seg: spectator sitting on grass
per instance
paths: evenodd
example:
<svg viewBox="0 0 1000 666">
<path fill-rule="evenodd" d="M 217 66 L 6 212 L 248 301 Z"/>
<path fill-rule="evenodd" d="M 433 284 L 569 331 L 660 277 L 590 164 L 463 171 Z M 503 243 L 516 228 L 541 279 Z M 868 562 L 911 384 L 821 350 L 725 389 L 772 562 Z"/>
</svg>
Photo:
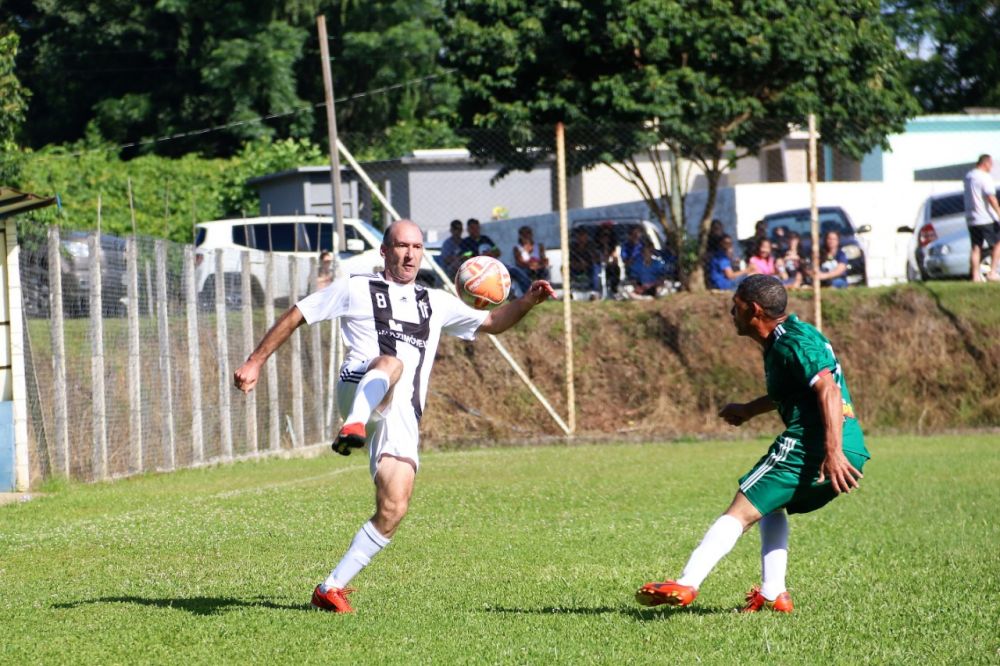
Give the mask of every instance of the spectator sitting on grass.
<svg viewBox="0 0 1000 666">
<path fill-rule="evenodd" d="M 619 251 L 619 255 L 625 268 L 626 278 L 629 282 L 634 282 L 634 276 L 632 272 L 632 265 L 641 259 L 643 243 L 642 233 L 643 231 L 640 225 L 630 227 L 626 238 L 621 245 Z"/>
<path fill-rule="evenodd" d="M 746 239 L 740 241 L 743 252 L 743 260 L 748 261 L 754 254 L 759 243 L 763 240 L 767 239 L 767 223 L 762 219 L 755 222 L 755 231 L 754 235 Z"/>
<path fill-rule="evenodd" d="M 778 275 L 786 287 L 796 288 L 802 286 L 803 272 L 802 259 L 799 254 L 801 241 L 800 235 L 794 231 L 789 231 L 787 236 L 788 248 L 776 262 L 778 271 Z"/>
<path fill-rule="evenodd" d="M 772 253 L 776 258 L 784 255 L 788 248 L 789 238 L 789 229 L 784 225 L 779 225 L 772 232 L 771 240 L 772 246 Z"/>
<path fill-rule="evenodd" d="M 751 265 L 744 269 L 738 269 L 739 263 L 733 256 L 733 238 L 726 233 L 720 241 L 719 249 L 708 258 L 707 272 L 706 272 L 709 289 L 726 290 L 734 290 L 744 277 L 755 272 Z"/>
<path fill-rule="evenodd" d="M 513 249 L 513 253 L 517 267 L 521 268 L 532 280 L 542 279 L 549 280 L 549 262 L 547 258 L 544 244 L 535 242 L 532 228 L 526 225 L 520 227 L 518 231 L 518 243 Z"/>
<path fill-rule="evenodd" d="M 666 263 L 654 253 L 653 247 L 648 243 L 643 243 L 640 260 L 633 264 L 634 286 L 633 292 L 634 297 L 643 297 L 654 298 L 658 296 L 668 276 L 668 269 Z"/>
<path fill-rule="evenodd" d="M 464 260 L 462 256 L 462 238 L 463 224 L 461 220 L 457 219 L 453 219 L 450 223 L 450 236 L 443 241 L 437 260 L 442 267 L 449 278 L 454 279 L 456 273 L 459 267 Z"/>
<path fill-rule="evenodd" d="M 474 218 L 469 218 L 466 223 L 467 236 L 462 240 L 461 248 L 463 260 L 476 256 L 489 256 L 498 259 L 501 253 L 500 250 L 489 236 L 481 234 L 480 222 Z"/>
<path fill-rule="evenodd" d="M 595 251 L 595 261 L 604 272 L 607 294 L 612 297 L 617 293 L 621 278 L 621 263 L 619 259 L 619 251 L 612 222 L 605 222 L 600 225 L 596 234 Z"/>
<path fill-rule="evenodd" d="M 830 230 L 824 236 L 823 248 L 821 248 L 819 270 L 809 277 L 819 280 L 821 286 L 826 287 L 843 288 L 848 286 L 847 275 L 849 267 L 846 255 L 840 247 L 840 237 L 839 232 Z"/>
<path fill-rule="evenodd" d="M 777 274 L 777 269 L 775 264 L 775 260 L 771 252 L 772 246 L 771 241 L 765 238 L 759 241 L 755 252 L 748 262 L 753 268 L 756 273 L 773 276 Z"/>
<path fill-rule="evenodd" d="M 601 266 L 595 263 L 595 251 L 587 229 L 582 227 L 578 227 L 573 230 L 573 237 L 569 252 L 570 283 L 571 289 L 591 291 L 599 291 L 599 286 L 598 272 Z"/>
</svg>

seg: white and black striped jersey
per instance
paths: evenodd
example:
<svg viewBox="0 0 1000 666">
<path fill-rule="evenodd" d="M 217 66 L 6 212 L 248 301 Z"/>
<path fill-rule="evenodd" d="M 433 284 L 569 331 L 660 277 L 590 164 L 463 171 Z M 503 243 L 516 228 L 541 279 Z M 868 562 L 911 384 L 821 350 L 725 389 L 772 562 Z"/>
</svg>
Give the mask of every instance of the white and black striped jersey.
<svg viewBox="0 0 1000 666">
<path fill-rule="evenodd" d="M 439 289 L 429 289 L 414 283 L 403 285 L 384 279 L 383 274 L 353 274 L 337 279 L 325 288 L 307 296 L 296 304 L 308 324 L 340 317 L 342 333 L 348 350 L 341 371 L 341 380 L 359 382 L 366 363 L 379 355 L 395 356 L 403 363 L 403 374 L 394 389 L 394 404 L 405 398 L 411 402 L 419 420 L 426 402 L 427 386 L 441 332 L 471 341 L 489 313 L 473 309 L 451 294 Z"/>
</svg>

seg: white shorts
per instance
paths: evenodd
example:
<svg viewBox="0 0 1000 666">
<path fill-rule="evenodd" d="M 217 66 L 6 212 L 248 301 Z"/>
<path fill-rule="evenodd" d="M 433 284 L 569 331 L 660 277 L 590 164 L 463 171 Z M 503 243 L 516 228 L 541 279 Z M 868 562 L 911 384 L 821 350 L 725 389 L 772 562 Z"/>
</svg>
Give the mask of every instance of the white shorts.
<svg viewBox="0 0 1000 666">
<path fill-rule="evenodd" d="M 399 400 L 394 399 L 381 411 L 375 410 L 366 425 L 366 433 L 370 462 L 370 474 L 374 479 L 381 456 L 387 455 L 411 461 L 415 469 L 419 469 L 419 433 L 418 422 L 412 406 L 407 399 Z M 337 387 L 337 400 L 339 413 L 342 419 L 350 413 L 356 390 L 361 377 L 371 360 L 342 367 Z"/>
</svg>

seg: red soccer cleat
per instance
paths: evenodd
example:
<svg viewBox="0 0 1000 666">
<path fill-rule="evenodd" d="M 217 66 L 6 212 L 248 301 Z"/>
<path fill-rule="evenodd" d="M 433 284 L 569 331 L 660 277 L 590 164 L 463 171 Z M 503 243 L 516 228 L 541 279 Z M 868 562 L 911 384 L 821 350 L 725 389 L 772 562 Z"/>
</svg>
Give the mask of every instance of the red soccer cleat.
<svg viewBox="0 0 1000 666">
<path fill-rule="evenodd" d="M 670 580 L 662 582 L 648 582 L 637 591 L 635 596 L 638 603 L 645 606 L 654 606 L 665 604 L 676 606 L 686 606 L 692 603 L 698 595 L 698 590 L 692 586 L 681 585 L 674 581 Z"/>
<path fill-rule="evenodd" d="M 332 588 L 328 589 L 325 593 L 321 591 L 321 586 L 318 585 L 314 590 L 311 601 L 311 606 L 317 610 L 338 613 L 355 613 L 346 596 L 356 590 L 353 588 L 346 588 L 340 589 Z"/>
<path fill-rule="evenodd" d="M 759 587 L 755 586 L 746 594 L 746 604 L 739 612 L 748 613 L 756 612 L 766 608 L 777 612 L 786 613 L 791 613 L 793 610 L 793 603 L 789 593 L 787 591 L 783 592 L 773 601 L 767 600 L 761 593 Z"/>
<path fill-rule="evenodd" d="M 361 423 L 350 423 L 344 425 L 340 430 L 335 440 L 331 446 L 332 450 L 337 453 L 345 456 L 350 455 L 351 449 L 364 447 L 366 440 L 366 433 L 365 424 Z"/>
</svg>

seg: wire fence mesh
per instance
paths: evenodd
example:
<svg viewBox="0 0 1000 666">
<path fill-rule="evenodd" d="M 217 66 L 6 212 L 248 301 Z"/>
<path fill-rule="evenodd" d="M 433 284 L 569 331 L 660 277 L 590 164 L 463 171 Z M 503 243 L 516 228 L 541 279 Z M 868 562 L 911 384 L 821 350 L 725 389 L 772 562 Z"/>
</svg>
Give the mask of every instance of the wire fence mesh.
<svg viewBox="0 0 1000 666">
<path fill-rule="evenodd" d="M 151 238 L 124 239 L 100 235 L 100 272 L 93 270 L 96 232 L 88 237 L 73 234 L 61 239 L 54 236 L 55 252 L 43 245 L 20 252 L 27 354 L 28 401 L 32 427 L 31 466 L 34 478 L 66 473 L 73 478 L 92 479 L 121 476 L 149 470 L 164 470 L 318 443 L 326 437 L 327 424 L 314 416 L 323 412 L 322 384 L 312 378 L 326 375 L 331 339 L 330 326 L 316 327 L 318 335 L 296 332 L 297 342 L 279 350 L 272 361 L 279 370 L 274 382 L 263 376 L 256 394 L 246 397 L 232 389 L 232 371 L 239 367 L 274 319 L 274 310 L 242 303 L 240 279 L 219 282 L 223 305 L 216 307 L 216 285 L 203 283 L 200 292 L 187 288 L 195 279 L 192 247 Z M 316 260 L 255 253 L 257 259 L 291 262 L 287 272 L 312 276 L 311 288 L 315 288 Z M 53 300 L 52 274 L 62 277 L 62 301 Z M 128 294 L 131 263 L 139 293 Z M 315 405 L 308 418 L 296 419 L 302 405 Z M 99 298 L 92 288 L 94 276 L 100 275 Z M 54 268 L 48 261 L 54 253 L 62 267 Z M 246 404 L 259 401 L 262 407 L 248 411 Z M 99 299 L 100 317 L 93 308 Z M 214 261 L 210 253 L 202 261 Z"/>
</svg>

